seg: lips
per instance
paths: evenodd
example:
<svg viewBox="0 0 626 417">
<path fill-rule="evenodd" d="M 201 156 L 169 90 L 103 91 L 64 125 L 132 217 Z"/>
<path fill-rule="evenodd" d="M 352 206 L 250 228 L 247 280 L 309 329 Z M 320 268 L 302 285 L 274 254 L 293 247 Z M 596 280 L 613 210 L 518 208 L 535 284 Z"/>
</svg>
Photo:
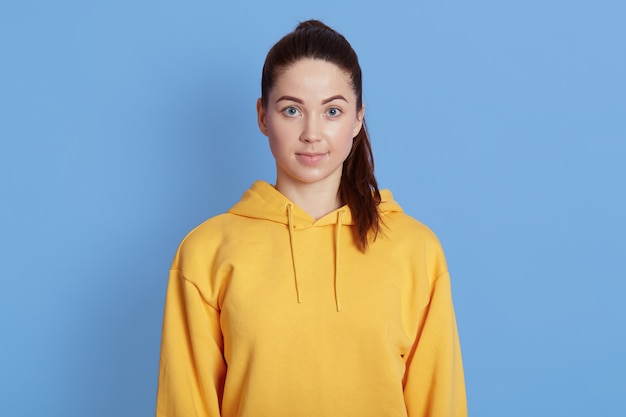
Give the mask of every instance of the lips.
<svg viewBox="0 0 626 417">
<path fill-rule="evenodd" d="M 324 153 L 310 153 L 307 152 L 303 153 L 296 153 L 296 159 L 300 162 L 307 165 L 314 165 L 318 163 L 323 160 L 326 156 L 328 154 Z"/>
</svg>

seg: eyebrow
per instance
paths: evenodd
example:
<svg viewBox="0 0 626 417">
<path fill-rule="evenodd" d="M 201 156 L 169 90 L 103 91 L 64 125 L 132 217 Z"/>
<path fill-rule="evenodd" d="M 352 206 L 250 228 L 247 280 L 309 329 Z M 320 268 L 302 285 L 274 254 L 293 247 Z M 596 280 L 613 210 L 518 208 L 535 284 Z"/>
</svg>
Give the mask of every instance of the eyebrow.
<svg viewBox="0 0 626 417">
<path fill-rule="evenodd" d="M 277 99 L 276 102 L 277 103 L 284 100 L 289 101 L 293 101 L 299 104 L 303 104 L 305 102 L 304 101 L 296 97 L 285 95 Z M 348 101 L 344 96 L 340 95 L 336 95 L 325 99 L 320 103 L 323 105 L 331 102 L 335 100 L 342 100 L 348 102 Z"/>
</svg>

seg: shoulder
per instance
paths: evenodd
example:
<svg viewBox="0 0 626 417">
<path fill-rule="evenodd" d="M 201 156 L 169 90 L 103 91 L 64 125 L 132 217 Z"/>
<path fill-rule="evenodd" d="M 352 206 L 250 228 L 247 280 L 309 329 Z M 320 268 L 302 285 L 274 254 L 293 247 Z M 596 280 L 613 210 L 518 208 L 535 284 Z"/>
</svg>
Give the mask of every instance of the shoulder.
<svg viewBox="0 0 626 417">
<path fill-rule="evenodd" d="M 385 258 L 390 259 L 400 263 L 407 262 L 412 265 L 421 265 L 418 269 L 424 272 L 431 282 L 438 276 L 447 271 L 447 266 L 444 252 L 440 241 L 435 233 L 422 222 L 403 212 L 392 212 L 383 217 L 383 226 L 380 234 L 375 243 L 381 253 L 385 254 Z"/>
<path fill-rule="evenodd" d="M 440 245 L 439 239 L 432 229 L 420 221 L 409 215 L 403 212 L 393 212 L 382 216 L 383 225 L 382 229 L 384 233 L 388 233 L 393 237 L 397 239 L 408 239 L 412 241 L 420 241 L 435 245 Z"/>
<path fill-rule="evenodd" d="M 180 265 L 208 260 L 216 254 L 219 248 L 228 237 L 233 234 L 232 230 L 237 227 L 232 223 L 237 221 L 236 216 L 228 213 L 223 213 L 207 219 L 191 230 L 186 234 L 179 244 L 174 263 Z"/>
<path fill-rule="evenodd" d="M 381 202 L 379 208 L 381 216 L 382 230 L 388 232 L 393 235 L 398 239 L 403 238 L 425 240 L 435 243 L 439 242 L 434 232 L 426 225 L 412 216 L 406 213 L 394 198 L 390 190 L 386 189 L 381 190 Z"/>
<path fill-rule="evenodd" d="M 237 229 L 237 224 L 238 216 L 228 213 L 223 213 L 207 219 L 192 229 L 185 235 L 180 244 L 180 248 L 187 249 L 197 247 L 201 247 L 218 243 L 227 236 L 232 233 L 232 229 Z"/>
</svg>

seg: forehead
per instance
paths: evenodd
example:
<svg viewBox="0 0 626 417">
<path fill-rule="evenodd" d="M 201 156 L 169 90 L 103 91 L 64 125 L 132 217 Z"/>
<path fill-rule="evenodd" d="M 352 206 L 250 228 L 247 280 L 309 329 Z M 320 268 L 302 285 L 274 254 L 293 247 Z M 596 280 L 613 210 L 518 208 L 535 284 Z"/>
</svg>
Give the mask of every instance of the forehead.
<svg viewBox="0 0 626 417">
<path fill-rule="evenodd" d="M 277 93 L 284 94 L 288 92 L 292 94 L 299 92 L 302 94 L 318 94 L 322 95 L 330 93 L 354 94 L 353 91 L 352 81 L 349 74 L 334 63 L 317 59 L 300 59 L 279 73 L 271 93 Z"/>
</svg>

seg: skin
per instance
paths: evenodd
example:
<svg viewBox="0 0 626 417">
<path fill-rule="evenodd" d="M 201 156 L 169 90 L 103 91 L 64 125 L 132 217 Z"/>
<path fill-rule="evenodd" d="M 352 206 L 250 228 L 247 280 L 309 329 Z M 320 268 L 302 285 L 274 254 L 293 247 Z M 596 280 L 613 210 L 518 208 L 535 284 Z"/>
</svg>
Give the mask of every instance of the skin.
<svg viewBox="0 0 626 417">
<path fill-rule="evenodd" d="M 349 75 L 334 64 L 322 60 L 302 59 L 283 71 L 268 96 L 267 107 L 263 106 L 261 99 L 257 101 L 258 124 L 262 133 L 268 137 L 270 148 L 276 162 L 276 188 L 283 194 L 314 218 L 318 219 L 340 207 L 338 192 L 343 164 L 350 152 L 354 138 L 361 130 L 364 108 L 356 109 L 357 98 L 353 91 Z"/>
</svg>

